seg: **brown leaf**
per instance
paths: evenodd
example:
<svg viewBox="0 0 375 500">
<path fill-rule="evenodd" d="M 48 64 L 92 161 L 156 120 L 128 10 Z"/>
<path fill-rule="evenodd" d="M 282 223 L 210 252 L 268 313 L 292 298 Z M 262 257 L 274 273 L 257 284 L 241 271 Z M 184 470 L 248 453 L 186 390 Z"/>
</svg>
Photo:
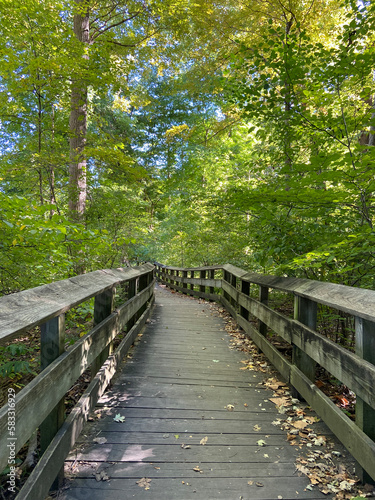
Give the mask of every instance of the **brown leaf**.
<svg viewBox="0 0 375 500">
<path fill-rule="evenodd" d="M 199 468 L 201 467 L 197 466 L 193 468 L 193 471 L 201 473 L 203 473 L 203 471 Z"/>
<path fill-rule="evenodd" d="M 152 480 L 148 478 L 147 478 L 144 477 L 135 483 L 138 484 L 138 486 L 144 488 L 145 490 L 149 490 L 150 488 L 150 483 Z"/>
<path fill-rule="evenodd" d="M 254 481 L 250 480 L 249 480 L 247 484 L 249 485 L 253 485 Z"/>
<path fill-rule="evenodd" d="M 288 406 L 291 404 L 290 399 L 291 398 L 285 397 L 282 397 L 278 398 L 269 398 L 269 401 L 273 402 L 276 406 Z"/>
<path fill-rule="evenodd" d="M 301 420 L 297 420 L 299 421 L 292 422 L 292 424 L 295 428 L 299 429 L 303 429 L 309 425 L 308 422 Z"/>
</svg>

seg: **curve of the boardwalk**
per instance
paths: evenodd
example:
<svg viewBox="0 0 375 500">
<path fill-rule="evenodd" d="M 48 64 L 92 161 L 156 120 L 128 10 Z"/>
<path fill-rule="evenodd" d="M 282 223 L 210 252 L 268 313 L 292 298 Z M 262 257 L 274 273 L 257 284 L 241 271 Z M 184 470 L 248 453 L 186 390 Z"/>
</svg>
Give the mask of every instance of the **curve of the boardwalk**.
<svg viewBox="0 0 375 500">
<path fill-rule="evenodd" d="M 268 399 L 273 395 L 261 382 L 270 374 L 239 369 L 244 366 L 240 361 L 249 360 L 249 354 L 230 349 L 230 337 L 225 331 L 223 319 L 206 302 L 173 293 L 157 285 L 155 309 L 143 335 L 110 390 L 106 392 L 97 405 L 94 418 L 87 424 L 76 447 L 69 455 L 65 468 L 69 484 L 59 495 L 59 499 L 158 499 L 163 500 L 188 499 L 315 499 L 328 497 L 317 490 L 305 489 L 310 483 L 307 477 L 296 473 L 295 461 L 299 450 L 288 443 L 285 433 L 272 423 L 276 420 L 287 417 L 278 413 L 275 405 Z"/>
</svg>

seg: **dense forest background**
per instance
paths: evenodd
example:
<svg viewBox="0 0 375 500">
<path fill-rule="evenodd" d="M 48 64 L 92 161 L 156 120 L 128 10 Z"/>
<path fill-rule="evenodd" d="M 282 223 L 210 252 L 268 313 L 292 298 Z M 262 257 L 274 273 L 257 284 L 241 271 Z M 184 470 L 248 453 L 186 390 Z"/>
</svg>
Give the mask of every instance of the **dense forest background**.
<svg viewBox="0 0 375 500">
<path fill-rule="evenodd" d="M 0 0 L 0 294 L 6 294 L 95 269 L 128 265 L 137 261 L 156 260 L 170 265 L 187 266 L 230 263 L 259 272 L 293 275 L 373 288 L 375 276 L 374 230 L 375 152 L 374 68 L 375 15 L 373 2 L 324 0 L 162 0 L 126 1 L 108 0 Z"/>
</svg>

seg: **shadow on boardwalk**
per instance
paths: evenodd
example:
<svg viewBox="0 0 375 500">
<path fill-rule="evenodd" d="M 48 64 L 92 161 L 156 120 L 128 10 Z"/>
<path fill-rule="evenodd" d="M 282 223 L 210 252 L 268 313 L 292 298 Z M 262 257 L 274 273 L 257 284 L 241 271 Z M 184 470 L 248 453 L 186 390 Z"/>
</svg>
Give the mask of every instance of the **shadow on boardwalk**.
<svg viewBox="0 0 375 500">
<path fill-rule="evenodd" d="M 152 318 L 134 351 L 132 359 L 128 360 L 109 391 L 100 400 L 93 420 L 87 424 L 79 442 L 66 461 L 67 487 L 59 493 L 58 499 L 158 499 L 162 500 L 271 499 L 308 499 L 331 498 L 315 489 L 305 489 L 311 483 L 306 476 L 297 474 L 295 463 L 300 449 L 288 443 L 286 433 L 274 421 L 286 419 L 269 400 L 273 393 L 261 384 L 269 374 L 239 369 L 244 366 L 241 361 L 250 359 L 248 354 L 229 349 L 230 338 L 225 331 L 223 319 L 206 303 L 171 293 L 157 286 L 155 307 Z M 319 423 L 313 426 L 315 432 L 331 433 Z"/>
</svg>

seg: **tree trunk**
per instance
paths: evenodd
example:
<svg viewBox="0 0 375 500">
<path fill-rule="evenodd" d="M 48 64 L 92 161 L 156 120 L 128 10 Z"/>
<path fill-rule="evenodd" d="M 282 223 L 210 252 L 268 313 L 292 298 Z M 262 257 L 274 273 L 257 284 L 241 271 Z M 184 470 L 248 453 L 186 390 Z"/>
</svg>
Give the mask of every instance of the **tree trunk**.
<svg viewBox="0 0 375 500">
<path fill-rule="evenodd" d="M 73 79 L 72 83 L 71 100 L 71 108 L 69 124 L 70 132 L 70 155 L 69 178 L 69 209 L 71 219 L 75 221 L 82 221 L 85 212 L 86 200 L 86 190 L 87 186 L 86 175 L 87 163 L 84 150 L 86 144 L 87 122 L 87 82 L 80 75 L 76 75 Z M 74 15 L 74 32 L 79 41 L 88 46 L 89 42 L 89 14 L 88 10 L 83 14 L 85 0 L 77 0 L 75 2 L 77 11 Z M 88 59 L 88 55 L 85 53 L 84 58 Z"/>
</svg>

